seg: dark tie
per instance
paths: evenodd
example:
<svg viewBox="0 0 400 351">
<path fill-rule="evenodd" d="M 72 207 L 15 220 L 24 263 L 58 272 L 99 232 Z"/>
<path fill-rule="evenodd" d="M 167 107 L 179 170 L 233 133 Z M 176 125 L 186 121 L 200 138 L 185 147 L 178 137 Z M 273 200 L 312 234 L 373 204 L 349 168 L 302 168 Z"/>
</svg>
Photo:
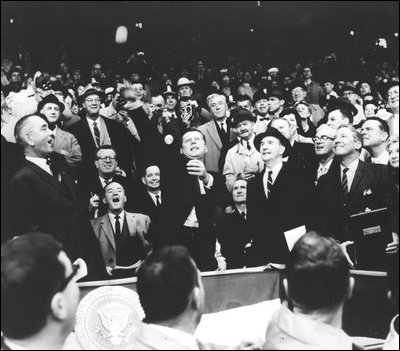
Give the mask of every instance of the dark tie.
<svg viewBox="0 0 400 351">
<path fill-rule="evenodd" d="M 246 213 L 245 212 L 241 212 L 240 214 L 243 220 L 246 221 Z"/>
<path fill-rule="evenodd" d="M 251 146 L 249 141 L 247 141 L 247 148 L 250 152 L 251 149 Z"/>
<path fill-rule="evenodd" d="M 349 192 L 348 190 L 348 186 L 347 173 L 349 169 L 348 168 L 344 168 L 341 182 L 342 191 L 344 203 L 347 203 L 348 199 Z"/>
<path fill-rule="evenodd" d="M 225 134 L 226 134 L 225 124 L 226 123 L 222 122 L 220 124 L 221 131 Z"/>
<path fill-rule="evenodd" d="M 270 171 L 268 173 L 267 187 L 267 191 L 268 197 L 269 199 L 272 188 L 273 185 L 272 174 L 274 172 Z"/>
<path fill-rule="evenodd" d="M 93 122 L 93 129 L 95 137 L 95 139 L 97 147 L 98 147 L 102 146 L 100 144 L 100 132 L 97 126 L 97 123 L 95 122 Z"/>
<path fill-rule="evenodd" d="M 120 217 L 121 216 L 117 215 L 115 217 L 115 239 L 116 247 L 120 247 L 119 246 L 121 242 L 121 229 L 120 220 L 119 222 Z"/>
<path fill-rule="evenodd" d="M 159 195 L 156 195 L 156 206 L 157 208 L 161 206 L 160 197 Z"/>
<path fill-rule="evenodd" d="M 113 181 L 111 180 L 104 180 L 104 189 Z"/>
<path fill-rule="evenodd" d="M 53 177 L 55 177 L 58 181 L 58 173 L 54 166 L 54 165 L 50 158 L 46 160 L 46 164 L 50 166 L 49 167 L 53 175 Z"/>
</svg>

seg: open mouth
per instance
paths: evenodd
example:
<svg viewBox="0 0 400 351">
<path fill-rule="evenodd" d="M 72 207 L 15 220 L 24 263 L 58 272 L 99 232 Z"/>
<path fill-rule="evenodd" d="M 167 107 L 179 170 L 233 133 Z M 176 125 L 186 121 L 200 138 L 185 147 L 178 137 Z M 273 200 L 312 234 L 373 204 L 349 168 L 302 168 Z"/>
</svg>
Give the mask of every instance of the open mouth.
<svg viewBox="0 0 400 351">
<path fill-rule="evenodd" d="M 112 202 L 115 203 L 119 203 L 120 199 L 119 196 L 115 196 L 112 198 Z"/>
</svg>

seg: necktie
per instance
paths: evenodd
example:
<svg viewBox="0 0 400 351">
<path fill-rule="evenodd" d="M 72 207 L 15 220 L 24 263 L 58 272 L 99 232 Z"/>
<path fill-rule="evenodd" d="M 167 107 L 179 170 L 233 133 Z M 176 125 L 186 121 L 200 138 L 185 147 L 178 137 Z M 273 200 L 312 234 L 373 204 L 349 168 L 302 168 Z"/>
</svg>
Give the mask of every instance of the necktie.
<svg viewBox="0 0 400 351">
<path fill-rule="evenodd" d="M 119 246 L 120 248 L 121 240 L 121 229 L 120 220 L 119 222 L 120 217 L 121 216 L 117 215 L 115 217 L 115 237 L 114 237 L 117 249 Z"/>
<path fill-rule="evenodd" d="M 246 213 L 245 212 L 241 212 L 240 214 L 243 220 L 246 221 Z"/>
<path fill-rule="evenodd" d="M 327 172 L 327 168 L 324 166 L 320 166 L 317 173 L 317 178 L 318 180 L 321 176 L 326 174 Z"/>
<path fill-rule="evenodd" d="M 109 180 L 105 179 L 104 182 L 104 188 L 106 188 L 112 181 L 113 180 Z"/>
<path fill-rule="evenodd" d="M 251 146 L 249 141 L 247 141 L 247 148 L 250 152 L 251 149 Z"/>
<path fill-rule="evenodd" d="M 225 134 L 226 134 L 226 131 L 225 124 L 226 123 L 222 122 L 220 124 L 221 131 Z"/>
<path fill-rule="evenodd" d="M 161 206 L 160 196 L 158 195 L 156 195 L 156 207 L 159 208 L 157 207 Z"/>
<path fill-rule="evenodd" d="M 51 160 L 50 158 L 46 160 L 46 164 L 50 166 L 49 167 L 52 173 L 53 177 L 55 177 L 58 181 L 58 173 L 54 166 L 54 165 Z"/>
<path fill-rule="evenodd" d="M 100 144 L 100 132 L 97 126 L 97 123 L 95 122 L 93 122 L 93 129 L 95 137 L 95 139 L 97 147 L 98 147 L 102 146 Z"/>
<path fill-rule="evenodd" d="M 347 203 L 348 199 L 349 192 L 348 189 L 348 185 L 347 174 L 346 174 L 349 169 L 348 168 L 344 168 L 341 182 L 342 191 L 344 203 Z"/>
<path fill-rule="evenodd" d="M 267 189 L 267 195 L 268 193 L 267 198 L 271 197 L 270 196 L 270 195 L 272 188 L 273 185 L 272 174 L 274 172 L 270 171 L 268 172 Z"/>
</svg>

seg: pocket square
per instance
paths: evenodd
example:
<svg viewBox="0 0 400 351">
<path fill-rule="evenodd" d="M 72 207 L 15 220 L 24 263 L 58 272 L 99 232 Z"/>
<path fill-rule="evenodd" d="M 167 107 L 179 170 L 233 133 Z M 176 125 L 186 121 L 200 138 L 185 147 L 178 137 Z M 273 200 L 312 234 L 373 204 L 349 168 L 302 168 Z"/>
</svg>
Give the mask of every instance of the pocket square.
<svg viewBox="0 0 400 351">
<path fill-rule="evenodd" d="M 370 189 L 366 189 L 365 191 L 364 189 L 363 196 L 367 196 L 372 194 L 372 190 Z"/>
</svg>

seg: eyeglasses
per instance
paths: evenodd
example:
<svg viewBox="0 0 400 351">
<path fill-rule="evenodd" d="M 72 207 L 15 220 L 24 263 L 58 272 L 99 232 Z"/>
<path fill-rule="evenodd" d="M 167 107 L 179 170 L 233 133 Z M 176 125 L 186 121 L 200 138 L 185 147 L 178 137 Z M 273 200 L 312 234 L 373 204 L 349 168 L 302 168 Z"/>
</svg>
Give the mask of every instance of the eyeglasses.
<svg viewBox="0 0 400 351">
<path fill-rule="evenodd" d="M 98 157 L 97 159 L 103 161 L 112 161 L 116 160 L 116 157 L 106 156 L 102 157 Z"/>
<path fill-rule="evenodd" d="M 316 143 L 314 142 L 321 141 L 326 142 L 328 140 L 333 140 L 335 139 L 328 136 L 324 135 L 323 135 L 319 137 L 316 137 L 312 138 L 313 142 Z"/>
<path fill-rule="evenodd" d="M 65 278 L 57 290 L 57 292 L 61 292 L 61 291 L 65 290 L 65 289 L 73 278 L 76 276 L 78 272 L 80 267 L 79 264 L 73 264 L 72 267 L 72 272 L 69 276 Z"/>
<path fill-rule="evenodd" d="M 94 102 L 98 103 L 101 102 L 101 99 L 85 99 L 85 102 L 90 103 Z"/>
</svg>

